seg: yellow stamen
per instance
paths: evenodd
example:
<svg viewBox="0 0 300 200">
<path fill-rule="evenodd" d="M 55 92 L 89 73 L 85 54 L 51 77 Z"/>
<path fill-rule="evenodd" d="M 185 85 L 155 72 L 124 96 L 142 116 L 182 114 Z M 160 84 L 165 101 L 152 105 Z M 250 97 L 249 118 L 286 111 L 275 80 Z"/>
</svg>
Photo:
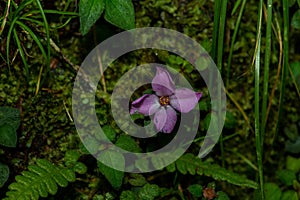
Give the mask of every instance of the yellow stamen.
<svg viewBox="0 0 300 200">
<path fill-rule="evenodd" d="M 162 106 L 169 105 L 170 100 L 168 96 L 161 96 L 159 99 L 159 101 Z"/>
</svg>

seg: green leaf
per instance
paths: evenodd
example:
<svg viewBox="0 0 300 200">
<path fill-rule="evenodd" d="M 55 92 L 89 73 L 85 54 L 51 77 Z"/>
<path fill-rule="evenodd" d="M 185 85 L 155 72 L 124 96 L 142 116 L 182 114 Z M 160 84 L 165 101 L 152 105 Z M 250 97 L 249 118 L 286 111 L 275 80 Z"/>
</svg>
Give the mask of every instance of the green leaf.
<svg viewBox="0 0 300 200">
<path fill-rule="evenodd" d="M 3 145 L 9 147 L 16 147 L 17 140 L 16 131 L 18 128 L 20 124 L 20 114 L 19 110 L 15 108 L 5 107 L 0 107 L 0 145 Z"/>
<path fill-rule="evenodd" d="M 10 125 L 15 131 L 17 130 L 20 124 L 20 111 L 18 109 L 9 107 L 0 107 L 0 126 L 6 124 Z"/>
<path fill-rule="evenodd" d="M 1 163 L 0 164 L 0 188 L 2 187 L 7 180 L 9 176 L 10 170 L 9 172 L 9 168 L 8 166 Z"/>
<path fill-rule="evenodd" d="M 226 169 L 219 166 L 220 165 L 212 164 L 207 162 L 203 162 L 199 159 L 200 158 L 193 155 L 194 154 L 187 153 L 180 158 L 175 162 L 176 164 L 176 169 L 183 174 L 189 173 L 192 175 L 196 174 L 201 175 L 205 175 L 213 178 L 216 180 L 223 180 L 235 185 L 248 187 L 252 188 L 257 189 L 258 185 L 257 183 L 235 173 L 227 170 Z"/>
<path fill-rule="evenodd" d="M 85 149 L 90 153 L 87 154 L 95 154 L 97 153 L 99 148 L 100 148 L 99 145 L 99 141 L 94 137 L 90 135 L 88 135 L 88 136 L 84 138 L 84 143 L 89 145 L 84 147 L 86 148 Z"/>
<path fill-rule="evenodd" d="M 296 158 L 289 156 L 288 155 L 286 162 L 286 166 L 288 170 L 292 170 L 292 171 L 296 172 L 300 171 L 300 158 Z"/>
<path fill-rule="evenodd" d="M 193 196 L 198 198 L 202 196 L 202 190 L 203 190 L 202 186 L 198 184 L 193 184 L 195 185 L 191 185 L 187 188 L 188 190 Z"/>
<path fill-rule="evenodd" d="M 265 200 L 280 200 L 281 194 L 282 193 L 280 189 L 276 184 L 272 183 L 265 183 L 264 186 L 264 190 Z"/>
<path fill-rule="evenodd" d="M 210 124 L 211 117 L 211 113 L 208 113 L 204 119 L 203 122 L 204 120 L 204 129 L 207 130 Z"/>
<path fill-rule="evenodd" d="M 98 162 L 97 164 L 100 171 L 105 177 L 113 187 L 117 189 L 121 187 L 123 181 L 124 173 L 123 171 L 119 171 L 103 164 L 104 163 L 107 163 L 111 165 L 112 166 L 122 165 L 125 169 L 125 160 L 122 154 L 116 152 L 110 151 L 104 151 L 99 154 L 98 159 L 99 160 L 103 161 L 103 163 L 102 162 Z"/>
<path fill-rule="evenodd" d="M 120 200 L 137 200 L 137 198 L 133 192 L 131 191 L 123 191 L 120 196 Z"/>
<path fill-rule="evenodd" d="M 231 15 L 234 15 L 239 6 L 240 6 L 241 0 L 237 0 L 235 3 L 231 13 Z"/>
<path fill-rule="evenodd" d="M 289 2 L 289 7 L 292 7 L 296 2 L 296 0 L 288 0 Z"/>
<path fill-rule="evenodd" d="M 166 168 L 168 172 L 172 172 L 176 171 L 176 166 L 174 162 L 172 163 L 166 167 Z"/>
<path fill-rule="evenodd" d="M 14 178 L 17 181 L 9 185 L 9 190 L 6 194 L 7 198 L 4 200 L 8 200 L 12 199 L 17 200 L 29 199 L 34 200 L 38 200 L 40 196 L 43 197 L 47 197 L 48 193 L 53 195 L 57 193 L 58 189 L 58 185 L 65 188 L 68 184 L 68 182 L 72 182 L 76 179 L 74 171 L 65 168 L 59 167 L 44 159 L 37 159 L 37 165 L 32 165 L 28 166 L 28 171 L 23 171 L 22 175 L 18 175 Z"/>
<path fill-rule="evenodd" d="M 281 200 L 299 200 L 298 196 L 296 191 L 288 190 L 290 191 L 285 191 L 282 195 Z"/>
<path fill-rule="evenodd" d="M 128 182 L 133 186 L 140 187 L 146 184 L 147 182 L 145 178 L 145 177 L 140 174 L 134 174 L 130 175 L 132 176 L 131 180 L 130 178 Z"/>
<path fill-rule="evenodd" d="M 211 62 L 209 58 L 211 57 L 208 56 L 201 56 L 201 57 L 197 59 L 195 63 L 198 70 L 203 71 L 208 68 Z"/>
<path fill-rule="evenodd" d="M 105 125 L 102 129 L 107 138 L 111 141 L 113 141 L 115 139 L 116 135 L 115 131 L 114 130 L 111 126 L 106 125 L 106 127 Z"/>
<path fill-rule="evenodd" d="M 84 163 L 78 162 L 77 162 L 74 166 L 73 168 L 76 173 L 81 174 L 85 174 L 87 171 L 87 167 Z"/>
<path fill-rule="evenodd" d="M 276 171 L 278 172 L 276 173 L 282 183 L 283 183 L 287 186 L 291 186 L 293 185 L 293 181 L 296 180 L 296 173 L 294 171 L 288 170 L 278 170 L 280 171 Z"/>
<path fill-rule="evenodd" d="M 295 141 L 289 141 L 291 140 L 286 141 L 285 146 L 285 151 L 293 153 L 300 153 L 300 136 L 298 136 Z"/>
<path fill-rule="evenodd" d="M 64 158 L 66 166 L 71 166 L 75 164 L 79 158 L 80 157 L 80 153 L 76 150 L 70 150 L 66 152 Z"/>
<path fill-rule="evenodd" d="M 127 135 L 121 135 L 116 142 L 115 145 L 127 151 L 137 153 L 141 152 L 141 150 L 139 146 L 137 144 L 135 140 L 131 137 Z"/>
<path fill-rule="evenodd" d="M 138 195 L 139 199 L 144 200 L 154 200 L 156 196 L 157 197 L 158 197 L 160 193 L 159 191 L 159 187 L 157 185 L 153 184 L 148 184 L 148 183 L 139 191 Z"/>
<path fill-rule="evenodd" d="M 7 124 L 5 124 L 0 126 L 0 145 L 2 145 L 8 147 L 16 147 L 17 141 L 17 136 L 14 128 L 11 128 L 13 127 Z"/>
<path fill-rule="evenodd" d="M 56 183 L 62 187 L 66 187 L 68 185 L 68 181 L 64 178 L 62 174 L 57 172 L 57 168 L 53 164 L 48 161 L 43 159 L 39 159 L 38 161 L 37 159 L 37 165 L 41 168 L 45 170 L 47 172 L 52 174 L 52 177 L 54 181 L 49 181 L 53 183 L 52 185 L 56 185 Z M 57 189 L 56 190 L 54 189 L 53 193 L 55 194 Z M 52 186 L 52 188 L 56 188 L 58 187 Z"/>
<path fill-rule="evenodd" d="M 214 200 L 230 200 L 230 199 L 227 194 L 221 191 L 217 192 L 217 198 Z"/>
<path fill-rule="evenodd" d="M 127 30 L 135 28 L 135 18 L 134 9 L 133 5 L 132 0 L 106 0 L 105 14 L 104 16 L 107 21 L 116 26 L 123 29 Z"/>
<path fill-rule="evenodd" d="M 225 125 L 224 123 L 225 128 L 232 129 L 235 127 L 236 127 L 237 121 L 234 115 L 229 111 L 226 112 Z"/>
<path fill-rule="evenodd" d="M 103 12 L 105 5 L 105 0 L 80 0 L 79 4 L 79 8 L 80 28 L 80 32 L 83 34 L 81 35 L 86 35 L 90 29 L 100 17 Z"/>
<path fill-rule="evenodd" d="M 299 90 L 300 88 L 300 62 L 293 62 L 290 64 L 291 72 L 293 76 L 292 80 L 295 80 L 295 83 Z"/>
<path fill-rule="evenodd" d="M 288 138 L 288 139 L 292 141 L 296 141 L 298 136 L 298 131 L 297 124 L 290 124 L 284 128 L 284 132 L 285 134 Z"/>
<path fill-rule="evenodd" d="M 295 28 L 296 29 L 300 29 L 300 9 L 297 11 L 296 11 L 292 18 L 291 22 L 291 26 Z"/>
<path fill-rule="evenodd" d="M 141 171 L 146 171 L 150 170 L 150 165 L 149 160 L 137 159 L 139 160 L 135 161 L 134 166 L 135 164 L 135 167 Z"/>
</svg>

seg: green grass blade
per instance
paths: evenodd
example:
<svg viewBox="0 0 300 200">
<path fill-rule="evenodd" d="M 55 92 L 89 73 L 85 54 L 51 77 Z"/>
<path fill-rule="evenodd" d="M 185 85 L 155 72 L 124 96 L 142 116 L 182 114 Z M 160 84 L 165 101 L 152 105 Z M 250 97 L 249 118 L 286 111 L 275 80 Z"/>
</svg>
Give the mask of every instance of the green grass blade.
<svg viewBox="0 0 300 200">
<path fill-rule="evenodd" d="M 17 24 L 27 32 L 29 33 L 32 38 L 38 46 L 44 58 L 47 60 L 47 55 L 45 50 L 41 42 L 40 41 L 40 40 L 32 30 L 26 25 L 20 21 L 16 21 L 16 25 Z"/>
<path fill-rule="evenodd" d="M 260 84 L 260 61 L 261 41 L 262 20 L 262 13 L 263 9 L 262 4 L 263 6 L 263 0 L 260 0 L 259 5 L 258 13 L 257 34 L 256 44 L 255 57 L 255 129 L 256 149 L 257 159 L 259 174 L 260 190 L 261 198 L 262 200 L 264 199 L 264 195 L 263 174 L 262 153 L 261 145 L 260 124 L 260 96 L 259 92 L 260 88 L 259 82 Z"/>
<path fill-rule="evenodd" d="M 217 55 L 217 65 L 220 71 L 221 72 L 222 72 L 223 54 L 224 39 L 224 35 L 226 20 L 227 2 L 227 0 L 222 0 L 221 4 L 220 17 L 219 26 L 218 37 L 219 35 L 218 39 L 217 50 L 218 48 Z"/>
<path fill-rule="evenodd" d="M 7 62 L 4 55 L 0 52 L 0 58 L 5 62 L 3 63 L 7 63 Z"/>
<path fill-rule="evenodd" d="M 6 7 L 5 14 L 2 21 L 0 29 L 0 36 L 1 36 L 6 24 L 6 23 L 9 13 L 11 0 L 8 0 L 6 5 L 8 5 Z"/>
<path fill-rule="evenodd" d="M 229 55 L 228 58 L 228 62 L 226 72 L 227 72 L 226 79 L 226 86 L 228 86 L 230 79 L 230 71 L 232 58 L 234 47 L 234 45 L 239 28 L 239 27 L 241 20 L 244 9 L 245 8 L 246 0 L 243 0 L 238 17 L 236 23 L 236 24 L 232 38 L 231 42 Z"/>
<path fill-rule="evenodd" d="M 216 57 L 217 47 L 217 41 L 219 30 L 220 11 L 221 4 L 221 0 L 215 0 L 214 11 L 214 15 L 213 30 L 212 41 L 212 45 L 211 56 L 214 61 Z"/>
<path fill-rule="evenodd" d="M 283 64 L 282 69 L 281 84 L 280 88 L 281 88 L 279 103 L 279 111 L 278 116 L 275 133 L 275 138 L 277 137 L 281 119 L 282 117 L 282 110 L 285 92 L 286 78 L 288 66 L 289 58 L 289 44 L 288 40 L 289 30 L 289 2 L 285 0 L 282 0 L 283 8 L 283 23 L 284 27 L 283 34 Z"/>
<path fill-rule="evenodd" d="M 26 0 L 22 2 L 16 9 L 13 14 L 13 18 L 17 18 L 18 17 L 20 12 L 28 5 L 31 3 L 32 3 L 33 0 Z"/>
<path fill-rule="evenodd" d="M 269 96 L 268 93 L 269 72 L 270 59 L 271 55 L 271 50 L 272 22 L 272 6 L 273 2 L 272 0 L 268 0 L 267 5 L 267 16 L 266 35 L 266 44 L 265 51 L 264 70 L 263 88 L 262 105 L 262 113 L 261 118 L 262 116 L 261 125 L 261 131 L 260 129 L 261 135 L 261 144 L 263 150 L 263 148 L 264 140 L 266 127 L 267 117 L 267 104 Z"/>
<path fill-rule="evenodd" d="M 224 38 L 224 34 L 226 21 L 227 5 L 227 0 L 222 0 L 221 5 L 220 14 L 219 29 L 217 49 L 217 65 L 220 71 L 221 74 L 222 72 L 223 56 Z M 223 136 L 221 133 L 220 140 L 220 145 L 222 162 L 222 166 L 226 165 L 225 164 L 224 151 Z M 221 96 L 221 91 L 219 91 L 219 95 Z"/>
<path fill-rule="evenodd" d="M 74 16 L 78 16 L 78 13 L 65 11 L 54 10 L 50 10 L 46 9 L 44 10 L 43 10 L 45 14 L 54 14 L 61 15 Z M 24 16 L 31 16 L 37 14 L 41 13 L 40 12 L 40 10 L 32 10 L 30 11 L 25 13 Z"/>
<path fill-rule="evenodd" d="M 9 57 L 10 49 L 10 41 L 13 29 L 14 29 L 15 24 L 20 16 L 19 15 L 22 9 L 32 2 L 32 0 L 25 0 L 27 1 L 23 1 L 17 8 L 16 5 L 13 0 L 12 3 L 12 4 L 15 8 L 16 6 L 16 11 L 14 11 L 12 18 L 13 19 L 11 23 L 10 24 L 9 30 L 7 36 L 6 46 L 6 50 L 7 64 L 10 73 L 10 61 Z"/>
<path fill-rule="evenodd" d="M 234 8 L 232 10 L 231 15 L 235 15 L 234 14 L 238 8 L 242 0 L 237 0 L 235 3 Z"/>
<path fill-rule="evenodd" d="M 50 70 L 50 52 L 51 54 L 50 50 L 51 46 L 50 45 L 50 35 L 48 23 L 43 9 L 39 0 L 36 0 L 36 2 L 38 6 L 44 22 L 45 31 L 46 33 L 46 38 L 47 42 L 46 40 L 47 52 L 47 56 L 46 60 L 47 72 L 47 74 L 46 72 L 47 75 Z"/>
<path fill-rule="evenodd" d="M 7 34 L 6 47 L 6 54 L 7 64 L 9 72 L 10 74 L 10 57 L 9 59 L 10 55 L 9 57 L 10 49 L 10 41 L 12 33 L 13 30 L 16 23 L 18 19 L 17 17 L 15 18 L 14 18 L 12 22 L 11 21 L 10 26 Z"/>
<path fill-rule="evenodd" d="M 16 29 L 13 29 L 14 38 L 15 40 L 20 53 L 21 58 L 23 62 L 26 75 L 27 81 L 28 82 L 30 77 L 29 76 L 29 71 L 28 64 L 26 59 L 25 54 L 22 47 L 21 43 L 17 34 Z"/>
<path fill-rule="evenodd" d="M 31 22 L 37 24 L 39 26 L 43 26 L 44 23 L 39 20 L 34 19 L 29 17 L 22 17 L 24 16 L 20 17 L 19 19 L 27 22 Z"/>
<path fill-rule="evenodd" d="M 61 25 L 54 27 L 52 28 L 57 29 L 63 28 L 75 17 L 71 17 L 68 19 Z"/>
</svg>

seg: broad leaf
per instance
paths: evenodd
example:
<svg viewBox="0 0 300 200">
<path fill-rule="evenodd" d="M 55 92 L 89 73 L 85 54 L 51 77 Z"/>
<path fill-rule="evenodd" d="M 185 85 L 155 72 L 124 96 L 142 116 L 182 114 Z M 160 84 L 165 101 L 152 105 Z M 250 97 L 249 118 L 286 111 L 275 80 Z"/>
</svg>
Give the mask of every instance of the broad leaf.
<svg viewBox="0 0 300 200">
<path fill-rule="evenodd" d="M 291 75 L 293 76 L 291 80 L 295 81 L 296 86 L 299 90 L 300 88 L 300 62 L 292 62 L 290 65 L 291 71 Z"/>
<path fill-rule="evenodd" d="M 281 194 L 282 193 L 280 189 L 276 184 L 272 183 L 265 183 L 264 186 L 264 191 L 265 199 L 268 200 L 280 200 Z"/>
<path fill-rule="evenodd" d="M 147 183 L 139 192 L 138 194 L 139 198 L 139 199 L 148 200 L 154 200 L 156 196 L 157 197 L 158 197 L 160 193 L 159 188 L 157 185 L 153 184 L 149 184 Z"/>
<path fill-rule="evenodd" d="M 2 187 L 7 180 L 9 176 L 9 168 L 8 166 L 1 163 L 0 164 L 0 188 Z"/>
<path fill-rule="evenodd" d="M 120 200 L 137 200 L 137 198 L 135 194 L 131 191 L 127 191 L 129 190 L 125 191 L 124 191 L 121 193 Z"/>
<path fill-rule="evenodd" d="M 198 198 L 202 196 L 202 190 L 203 190 L 202 186 L 198 184 L 193 184 L 195 185 L 191 185 L 187 188 L 188 190 L 193 196 Z"/>
<path fill-rule="evenodd" d="M 298 196 L 296 191 L 289 190 L 285 192 L 284 192 L 281 197 L 281 200 L 299 200 Z"/>
<path fill-rule="evenodd" d="M 127 30 L 135 28 L 135 18 L 134 9 L 133 5 L 132 0 L 106 0 L 105 14 L 104 16 L 107 21 L 116 26 L 123 29 Z"/>
<path fill-rule="evenodd" d="M 117 189 L 121 187 L 124 175 L 124 173 L 123 171 L 119 171 L 108 166 L 102 163 L 106 163 L 112 166 L 122 165 L 125 169 L 125 160 L 122 154 L 116 152 L 110 151 L 104 151 L 99 154 L 98 159 L 102 161 L 97 163 L 100 171 L 105 177 L 113 187 Z"/>
<path fill-rule="evenodd" d="M 15 130 L 10 125 L 6 124 L 0 126 L 0 145 L 2 145 L 8 147 L 16 147 L 17 142 L 17 138 Z"/>
<path fill-rule="evenodd" d="M 295 141 L 293 141 L 287 140 L 285 144 L 285 151 L 293 153 L 300 153 L 300 136 L 298 136 Z"/>
<path fill-rule="evenodd" d="M 18 109 L 9 107 L 0 107 L 0 126 L 4 124 L 8 124 L 9 125 L 16 131 L 18 128 L 20 124 L 20 113 Z"/>
<path fill-rule="evenodd" d="M 300 171 L 300 158 L 296 158 L 289 156 L 288 157 L 287 155 L 286 166 L 288 170 L 292 170 L 292 171 L 296 172 Z"/>
<path fill-rule="evenodd" d="M 217 198 L 214 200 L 230 200 L 230 199 L 227 194 L 221 191 L 217 192 Z"/>
<path fill-rule="evenodd" d="M 114 130 L 111 126 L 106 125 L 106 127 L 105 125 L 102 129 L 107 138 L 111 141 L 113 141 L 115 139 L 116 135 L 115 131 Z"/>
<path fill-rule="evenodd" d="M 121 135 L 117 140 L 115 144 L 116 146 L 120 147 L 120 148 L 130 152 L 138 153 L 142 151 L 141 150 L 137 143 L 136 142 L 133 138 L 127 135 Z"/>
<path fill-rule="evenodd" d="M 0 107 L 0 145 L 3 145 L 9 147 L 16 147 L 17 138 L 16 134 L 16 130 L 17 130 L 20 124 L 20 114 L 19 110 L 15 108 L 5 107 Z"/>
<path fill-rule="evenodd" d="M 289 7 L 292 7 L 296 2 L 296 0 L 288 0 L 289 2 Z"/>
<path fill-rule="evenodd" d="M 100 17 L 103 12 L 105 5 L 105 0 L 80 0 L 79 4 L 79 8 L 80 26 L 80 31 L 83 35 L 87 34 L 90 29 Z"/>
<path fill-rule="evenodd" d="M 140 174 L 131 174 L 131 176 L 132 178 L 127 181 L 133 186 L 137 186 L 139 187 L 145 185 L 147 182 L 145 178 L 145 177 Z"/>
<path fill-rule="evenodd" d="M 291 26 L 292 26 L 297 29 L 300 29 L 300 9 L 297 11 L 296 11 L 292 18 L 291 22 Z"/>
<path fill-rule="evenodd" d="M 280 170 L 276 172 L 277 175 L 281 182 L 285 184 L 287 186 L 291 186 L 293 185 L 293 181 L 296 180 L 296 173 L 290 170 L 282 169 L 284 170 Z"/>
</svg>

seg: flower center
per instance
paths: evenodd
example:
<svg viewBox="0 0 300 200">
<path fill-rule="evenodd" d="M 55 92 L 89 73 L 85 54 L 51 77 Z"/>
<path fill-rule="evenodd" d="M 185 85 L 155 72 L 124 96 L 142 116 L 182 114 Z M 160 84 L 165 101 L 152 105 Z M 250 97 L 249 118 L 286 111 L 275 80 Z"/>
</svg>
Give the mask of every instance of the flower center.
<svg viewBox="0 0 300 200">
<path fill-rule="evenodd" d="M 162 106 L 169 105 L 170 104 L 170 100 L 168 96 L 161 96 L 159 99 L 159 101 Z"/>
</svg>

